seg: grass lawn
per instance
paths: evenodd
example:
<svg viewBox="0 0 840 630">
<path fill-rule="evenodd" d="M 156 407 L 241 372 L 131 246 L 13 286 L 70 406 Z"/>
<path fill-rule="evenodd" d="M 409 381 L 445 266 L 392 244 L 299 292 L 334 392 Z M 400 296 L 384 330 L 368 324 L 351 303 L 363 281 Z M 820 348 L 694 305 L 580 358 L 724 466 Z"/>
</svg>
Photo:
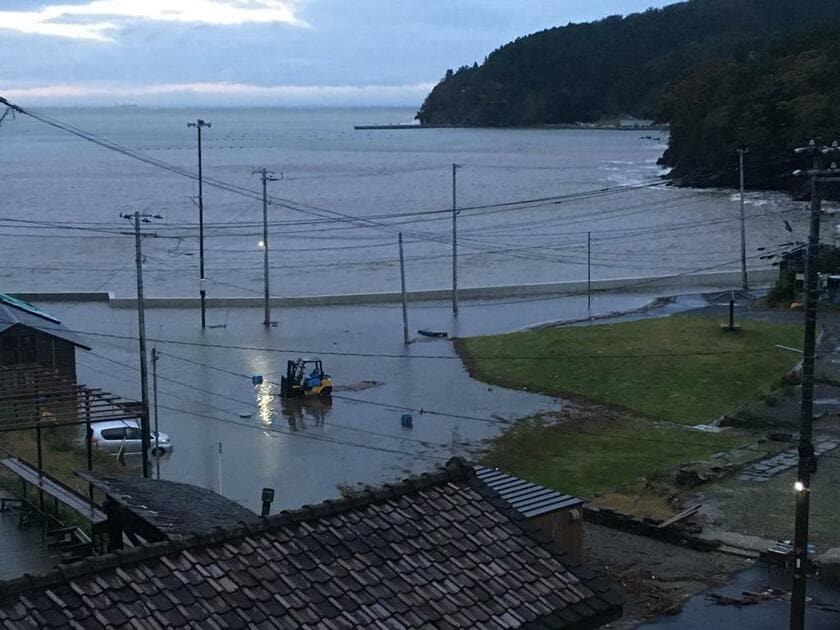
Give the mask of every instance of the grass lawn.
<svg viewBox="0 0 840 630">
<path fill-rule="evenodd" d="M 543 485 L 588 498 L 598 494 L 612 491 L 627 483 L 681 463 L 704 460 L 716 452 L 742 445 L 748 442 L 747 438 L 723 434 L 702 433 L 673 426 L 662 426 L 647 420 L 588 420 L 580 422 L 553 423 L 540 417 L 526 419 L 495 440 L 483 460 L 487 464 Z"/>
<path fill-rule="evenodd" d="M 719 320 L 687 316 L 674 316 L 619 324 L 544 328 L 530 331 L 457 340 L 456 347 L 473 376 L 489 383 L 551 395 L 576 397 L 626 408 L 650 417 L 687 424 L 705 423 L 735 409 L 739 404 L 762 397 L 796 364 L 800 355 L 775 350 L 776 343 L 799 348 L 802 343 L 802 326 L 750 320 L 741 320 L 742 329 L 735 333 L 721 330 Z M 725 353 L 700 355 L 693 353 Z"/>
</svg>

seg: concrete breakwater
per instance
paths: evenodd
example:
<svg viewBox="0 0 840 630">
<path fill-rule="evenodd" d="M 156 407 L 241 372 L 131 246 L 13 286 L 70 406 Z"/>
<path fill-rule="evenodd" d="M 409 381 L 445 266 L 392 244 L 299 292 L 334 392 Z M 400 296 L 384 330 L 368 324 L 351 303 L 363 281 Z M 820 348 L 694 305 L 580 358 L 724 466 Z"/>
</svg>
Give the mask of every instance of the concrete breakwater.
<svg viewBox="0 0 840 630">
<path fill-rule="evenodd" d="M 740 271 L 725 271 L 675 275 L 619 278 L 591 281 L 592 293 L 648 291 L 652 289 L 723 289 L 740 287 Z M 587 281 L 566 282 L 459 288 L 458 295 L 460 300 L 487 300 L 587 294 Z M 381 304 L 401 302 L 401 292 L 377 292 L 373 293 L 271 297 L 271 304 L 278 307 Z M 137 305 L 135 297 L 118 297 L 111 292 L 50 292 L 28 293 L 18 292 L 15 296 L 31 302 L 104 302 L 115 308 L 133 308 Z M 178 308 L 198 306 L 199 296 L 145 297 L 146 306 L 150 308 Z M 263 297 L 223 297 L 207 296 L 207 307 L 246 307 L 263 305 Z M 447 300 L 452 296 L 450 288 L 407 292 L 407 300 L 413 302 L 425 302 Z M 775 281 L 778 273 L 774 268 L 750 271 L 750 281 L 753 286 L 766 286 Z"/>
</svg>

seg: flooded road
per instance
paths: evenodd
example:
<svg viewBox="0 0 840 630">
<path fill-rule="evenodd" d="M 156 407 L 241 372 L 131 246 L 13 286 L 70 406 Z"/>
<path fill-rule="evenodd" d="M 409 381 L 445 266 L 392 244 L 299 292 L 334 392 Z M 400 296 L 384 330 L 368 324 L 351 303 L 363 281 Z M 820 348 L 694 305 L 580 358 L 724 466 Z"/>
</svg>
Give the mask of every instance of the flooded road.
<svg viewBox="0 0 840 630">
<path fill-rule="evenodd" d="M 712 628 L 737 628 L 741 630 L 783 630 L 789 627 L 790 603 L 783 598 L 769 600 L 746 606 L 720 605 L 709 595 L 718 594 L 740 599 L 745 592 L 760 593 L 769 588 L 774 588 L 784 593 L 789 593 L 791 579 L 789 575 L 759 564 L 733 575 L 726 587 L 709 589 L 689 599 L 679 614 L 639 626 L 640 630 L 704 630 Z M 840 625 L 840 593 L 812 578 L 808 583 L 807 594 L 810 600 L 806 608 L 806 627 L 810 630 L 836 630 Z"/>
<path fill-rule="evenodd" d="M 160 429 L 173 437 L 175 451 L 161 459 L 161 477 L 212 488 L 252 509 L 258 509 L 261 487 L 276 488 L 275 509 L 317 502 L 339 495 L 339 487 L 392 481 L 428 469 L 454 455 L 474 456 L 484 441 L 506 428 L 506 420 L 558 408 L 559 402 L 551 398 L 489 386 L 471 379 L 447 339 L 428 339 L 415 334 L 421 328 L 448 332 L 451 337 L 504 332 L 550 321 L 576 319 L 586 315 L 586 296 L 549 299 L 519 300 L 498 303 L 464 302 L 458 320 L 453 319 L 448 304 L 434 303 L 410 306 L 409 319 L 412 342 L 407 348 L 403 345 L 401 311 L 399 305 L 274 309 L 275 328 L 262 327 L 262 308 L 215 309 L 208 312 L 208 328 L 202 334 L 198 310 L 172 309 L 147 310 L 148 346 L 162 353 L 158 365 Z M 129 309 L 113 309 L 103 304 L 42 304 L 73 330 L 83 331 L 94 350 L 77 354 L 79 381 L 134 399 L 139 399 L 136 311 Z M 322 359 L 337 388 L 330 402 L 283 406 L 277 395 L 287 360 L 313 355 Z M 640 308 L 657 297 L 653 294 L 596 295 L 592 312 L 603 313 Z M 413 415 L 413 429 L 402 428 L 399 418 L 407 412 Z M 250 377 L 263 375 L 264 384 L 255 386 Z"/>
</svg>

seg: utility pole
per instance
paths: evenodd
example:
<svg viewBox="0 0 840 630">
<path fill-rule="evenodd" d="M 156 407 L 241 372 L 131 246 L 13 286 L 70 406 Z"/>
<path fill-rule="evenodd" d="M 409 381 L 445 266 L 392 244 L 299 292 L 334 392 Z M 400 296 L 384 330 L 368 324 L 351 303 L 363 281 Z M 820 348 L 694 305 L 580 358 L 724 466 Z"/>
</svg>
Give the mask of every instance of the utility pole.
<svg viewBox="0 0 840 630">
<path fill-rule="evenodd" d="M 156 479 L 160 480 L 160 462 L 159 439 L 158 406 L 157 366 L 157 363 L 160 355 L 153 346 L 151 353 L 153 378 L 153 403 L 154 419 L 155 441 L 155 453 L 156 475 Z"/>
<path fill-rule="evenodd" d="M 408 330 L 407 309 L 406 287 L 404 261 L 403 246 L 403 237 L 401 231 L 398 236 L 399 252 L 400 265 L 401 283 L 402 309 L 403 323 L 403 332 L 405 346 L 410 343 Z"/>
<path fill-rule="evenodd" d="M 273 177 L 273 172 L 263 168 L 252 172 L 252 174 L 261 174 L 262 190 L 263 214 L 263 238 L 261 242 L 264 254 L 264 327 L 271 327 L 272 323 L 271 318 L 270 295 L 269 272 L 269 253 L 268 230 L 268 210 L 267 181 L 278 181 L 278 178 Z"/>
<path fill-rule="evenodd" d="M 805 607 L 808 569 L 810 565 L 808 554 L 809 507 L 811 474 L 816 471 L 816 460 L 812 439 L 814 375 L 816 344 L 816 319 L 819 294 L 817 260 L 820 236 L 821 202 L 820 181 L 831 175 L 840 175 L 835 164 L 828 170 L 822 170 L 822 156 L 839 152 L 836 141 L 831 148 L 818 148 L 813 140 L 806 146 L 795 151 L 813 158 L 812 170 L 795 171 L 794 175 L 809 175 L 811 179 L 811 195 L 810 228 L 805 265 L 805 322 L 802 370 L 802 385 L 800 431 L 798 451 L 799 460 L 795 485 L 796 495 L 796 507 L 794 545 L 794 570 L 791 596 L 790 625 L 791 630 L 805 630 Z"/>
<path fill-rule="evenodd" d="M 745 190 L 744 167 L 744 155 L 749 152 L 749 149 L 743 148 L 738 148 L 739 160 L 740 198 L 740 234 L 741 256 L 742 288 L 746 292 L 749 288 L 746 264 L 746 249 L 745 226 L 745 213 L 744 202 Z"/>
<path fill-rule="evenodd" d="M 133 216 L 134 222 L 135 244 L 136 254 L 137 298 L 139 339 L 141 390 L 141 399 L 142 403 L 141 422 L 142 468 L 143 477 L 147 479 L 150 475 L 149 466 L 150 435 L 149 416 L 148 383 L 144 303 L 142 265 L 143 260 L 142 251 L 142 239 L 140 229 L 140 212 L 135 212 Z"/>
<path fill-rule="evenodd" d="M 206 283 L 204 271 L 204 242 L 203 219 L 203 183 L 202 160 L 202 127 L 210 128 L 212 124 L 201 119 L 198 119 L 194 122 L 188 122 L 187 127 L 196 127 L 197 133 L 198 161 L 198 196 L 199 218 L 199 234 L 200 276 L 201 326 L 203 330 L 206 326 Z"/>
<path fill-rule="evenodd" d="M 587 298 L 588 318 L 591 319 L 591 230 L 587 234 Z"/>
<path fill-rule="evenodd" d="M 457 317 L 458 313 L 457 278 L 457 183 L 457 170 L 462 165 L 454 163 L 452 165 L 452 306 L 453 316 Z"/>
</svg>

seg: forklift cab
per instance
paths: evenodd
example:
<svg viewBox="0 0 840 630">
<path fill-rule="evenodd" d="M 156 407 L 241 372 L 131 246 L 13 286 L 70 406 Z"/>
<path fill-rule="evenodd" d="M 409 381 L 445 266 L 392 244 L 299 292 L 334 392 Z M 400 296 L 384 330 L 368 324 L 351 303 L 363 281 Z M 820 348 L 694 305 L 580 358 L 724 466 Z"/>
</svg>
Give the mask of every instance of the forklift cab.
<svg viewBox="0 0 840 630">
<path fill-rule="evenodd" d="M 288 361 L 286 375 L 281 377 L 281 396 L 285 399 L 310 397 L 315 396 L 326 396 L 331 394 L 333 385 L 331 377 L 325 373 L 320 359 L 298 359 Z"/>
</svg>

